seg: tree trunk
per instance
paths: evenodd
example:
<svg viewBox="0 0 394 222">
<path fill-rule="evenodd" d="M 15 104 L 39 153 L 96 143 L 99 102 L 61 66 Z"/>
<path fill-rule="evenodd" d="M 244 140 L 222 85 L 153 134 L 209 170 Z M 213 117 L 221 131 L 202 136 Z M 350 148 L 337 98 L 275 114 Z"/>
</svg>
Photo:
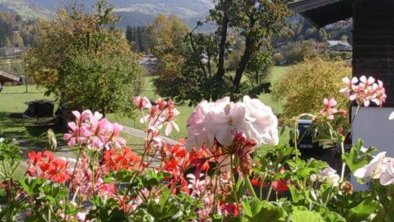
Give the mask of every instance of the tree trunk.
<svg viewBox="0 0 394 222">
<path fill-rule="evenodd" d="M 239 92 L 240 84 L 242 76 L 247 64 L 249 61 L 253 52 L 253 49 L 254 43 L 250 38 L 246 37 L 245 43 L 245 49 L 240 61 L 236 70 L 236 73 L 233 81 L 233 85 L 235 88 L 235 92 Z"/>
<path fill-rule="evenodd" d="M 224 12 L 221 26 L 220 31 L 220 35 L 221 37 L 219 46 L 218 59 L 218 67 L 216 75 L 216 77 L 219 81 L 225 74 L 224 65 L 225 48 L 227 37 L 227 33 L 229 18 L 228 20 L 228 15 L 227 11 L 228 7 L 228 1 L 231 1 L 229 0 L 224 0 L 223 10 Z"/>
</svg>

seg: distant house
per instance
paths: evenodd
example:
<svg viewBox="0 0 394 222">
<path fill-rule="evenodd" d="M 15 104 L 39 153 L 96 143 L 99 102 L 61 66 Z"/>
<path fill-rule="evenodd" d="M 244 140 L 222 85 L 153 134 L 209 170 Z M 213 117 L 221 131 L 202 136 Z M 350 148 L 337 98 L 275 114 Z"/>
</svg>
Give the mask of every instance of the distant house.
<svg viewBox="0 0 394 222">
<path fill-rule="evenodd" d="M 139 64 L 143 66 L 149 73 L 154 73 L 158 71 L 159 66 L 159 62 L 158 58 L 157 58 L 152 55 L 147 55 L 140 59 Z"/>
<path fill-rule="evenodd" d="M 1 48 L 0 49 L 0 56 L 4 56 L 9 57 L 21 55 L 25 50 L 25 48 L 17 47 L 3 47 Z"/>
<path fill-rule="evenodd" d="M 347 42 L 342 41 L 338 40 L 328 40 L 327 43 L 327 48 L 334 51 L 352 51 L 352 46 Z"/>
</svg>

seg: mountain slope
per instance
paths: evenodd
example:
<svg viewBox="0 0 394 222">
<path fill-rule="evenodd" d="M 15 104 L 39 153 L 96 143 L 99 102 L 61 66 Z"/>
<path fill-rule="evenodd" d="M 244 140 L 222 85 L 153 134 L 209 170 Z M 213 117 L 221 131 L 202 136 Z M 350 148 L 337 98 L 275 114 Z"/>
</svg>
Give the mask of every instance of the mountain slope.
<svg viewBox="0 0 394 222">
<path fill-rule="evenodd" d="M 181 17 L 185 17 L 196 16 L 206 14 L 209 8 L 213 6 L 212 0 L 108 0 L 108 3 L 114 7 L 116 11 L 123 12 L 135 12 L 143 14 L 155 15 L 159 13 L 171 14 L 174 13 Z M 32 5 L 38 6 L 52 11 L 67 4 L 77 2 L 75 3 L 89 7 L 93 6 L 98 0 L 23 0 Z"/>
<path fill-rule="evenodd" d="M 25 0 L 0 0 L 0 11 L 3 11 L 14 12 L 20 15 L 25 18 L 31 18 L 44 17 L 48 16 L 51 12 L 48 10 L 37 5 L 32 4 Z"/>
<path fill-rule="evenodd" d="M 139 25 L 144 25 L 152 21 L 158 14 L 163 13 L 168 15 L 175 14 L 186 21 L 193 21 L 198 20 L 207 14 L 209 9 L 213 7 L 213 0 L 108 0 L 108 3 L 114 7 L 114 11 L 122 18 L 117 26 L 123 27 L 130 25 L 134 26 Z M 59 8 L 75 3 L 80 6 L 90 9 L 94 6 L 97 0 L 0 0 L 0 11 L 12 11 L 17 13 L 26 18 L 42 17 L 46 17 L 57 10 Z"/>
</svg>

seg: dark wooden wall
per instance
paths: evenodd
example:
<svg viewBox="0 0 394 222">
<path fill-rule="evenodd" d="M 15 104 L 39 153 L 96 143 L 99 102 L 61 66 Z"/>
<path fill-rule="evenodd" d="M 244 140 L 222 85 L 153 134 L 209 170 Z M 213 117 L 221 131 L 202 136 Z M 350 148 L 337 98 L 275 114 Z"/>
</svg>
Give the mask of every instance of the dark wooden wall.
<svg viewBox="0 0 394 222">
<path fill-rule="evenodd" d="M 389 107 L 394 107 L 394 0 L 354 0 L 353 17 L 354 26 L 353 41 L 353 75 L 356 76 L 367 75 L 365 76 L 373 75 L 375 78 L 383 81 L 385 86 L 387 95 L 388 97 L 384 106 Z"/>
</svg>

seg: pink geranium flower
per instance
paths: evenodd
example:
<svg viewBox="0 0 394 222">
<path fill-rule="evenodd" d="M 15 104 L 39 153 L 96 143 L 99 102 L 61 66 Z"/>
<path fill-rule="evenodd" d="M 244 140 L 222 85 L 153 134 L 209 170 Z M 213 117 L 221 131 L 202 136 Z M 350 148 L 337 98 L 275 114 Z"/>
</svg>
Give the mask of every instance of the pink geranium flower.
<svg viewBox="0 0 394 222">
<path fill-rule="evenodd" d="M 187 122 L 187 126 L 188 138 L 186 142 L 186 143 L 188 150 L 191 150 L 194 146 L 198 148 L 204 145 L 208 140 L 208 135 L 205 126 L 205 119 L 208 114 L 211 110 L 213 106 L 213 104 L 206 101 L 202 101 L 202 102 L 198 104 L 192 113 Z"/>
<path fill-rule="evenodd" d="M 230 102 L 230 98 L 226 97 L 215 102 L 209 103 L 205 101 L 202 102 L 196 107 L 188 121 L 188 138 L 187 140 L 188 150 L 194 147 L 199 148 L 204 144 L 210 147 L 216 142 L 224 146 L 228 146 L 233 143 L 235 134 L 242 132 L 246 138 L 253 139 L 256 141 L 256 145 L 265 144 L 272 144 L 274 145 L 278 143 L 278 129 L 277 131 L 278 122 L 270 107 L 266 106 L 257 99 L 252 99 L 246 95 L 241 102 Z"/>
<path fill-rule="evenodd" d="M 148 109 L 152 107 L 152 106 L 148 98 L 147 97 L 135 96 L 134 96 L 132 100 L 133 100 L 133 104 L 139 109 L 144 109 L 144 108 Z"/>
<path fill-rule="evenodd" d="M 93 114 L 90 110 L 86 110 L 81 113 L 77 111 L 72 111 L 75 117 L 75 121 L 68 123 L 69 128 L 69 132 L 64 135 L 64 139 L 68 141 L 68 145 L 71 146 L 79 145 L 86 146 L 90 149 L 97 150 L 104 148 L 104 147 L 108 149 L 112 146 L 119 148 L 125 145 L 126 141 L 120 137 L 122 126 L 116 123 L 113 124 L 103 117 L 102 113 L 96 112 Z"/>
<path fill-rule="evenodd" d="M 324 116 L 327 116 L 328 119 L 334 119 L 334 116 L 338 111 L 335 107 L 337 103 L 337 101 L 333 98 L 330 99 L 324 98 L 323 103 L 325 106 L 321 111 L 320 109 L 320 114 Z"/>
<path fill-rule="evenodd" d="M 112 124 L 108 125 L 109 136 L 107 142 L 106 140 L 106 144 L 104 146 L 109 150 L 112 144 L 115 148 L 120 148 L 125 146 L 126 145 L 126 141 L 124 138 L 120 137 L 120 134 L 123 128 L 123 126 L 117 123 Z"/>
<path fill-rule="evenodd" d="M 347 77 L 343 78 L 343 82 L 345 83 L 345 87 L 343 89 L 339 90 L 352 101 L 356 101 L 357 104 L 367 107 L 370 105 L 370 101 L 381 107 L 385 101 L 387 97 L 385 90 L 383 86 L 383 82 L 379 80 L 376 82 L 375 78 L 371 77 L 361 76 L 358 80 L 355 76 L 351 79 Z"/>
</svg>

